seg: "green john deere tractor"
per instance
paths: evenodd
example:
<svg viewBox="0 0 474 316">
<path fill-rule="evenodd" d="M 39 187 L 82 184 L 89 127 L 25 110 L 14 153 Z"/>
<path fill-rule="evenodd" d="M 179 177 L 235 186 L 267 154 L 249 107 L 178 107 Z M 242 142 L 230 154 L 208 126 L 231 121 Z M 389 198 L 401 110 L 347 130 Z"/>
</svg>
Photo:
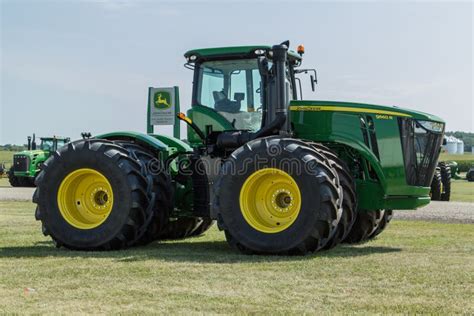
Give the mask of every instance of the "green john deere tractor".
<svg viewBox="0 0 474 316">
<path fill-rule="evenodd" d="M 278 45 L 213 48 L 190 50 L 185 55 L 187 68 L 193 71 L 192 106 L 186 114 L 180 113 L 178 88 L 150 88 L 148 112 L 148 133 L 132 132 L 114 132 L 72 142 L 60 149 L 46 161 L 37 181 L 38 186 L 32 200 L 37 204 L 36 218 L 41 221 L 44 234 L 50 235 L 58 247 L 87 250 L 107 250 L 145 244 L 155 240 L 191 237 L 202 234 L 215 222 L 233 248 L 248 254 L 304 254 L 333 247 L 342 242 L 355 243 L 369 240 L 382 232 L 392 217 L 392 210 L 415 209 L 430 203 L 430 186 L 435 170 L 444 131 L 444 121 L 436 116 L 400 108 L 356 103 L 302 100 L 300 77 L 310 73 L 310 82 L 313 88 L 316 81 L 316 70 L 301 68 L 304 49 L 301 45 L 296 52 L 289 50 L 289 41 Z M 154 133 L 154 124 L 174 123 L 174 137 Z M 187 124 L 187 139 L 181 140 L 179 136 L 179 119 Z"/>
<path fill-rule="evenodd" d="M 33 137 L 28 136 L 27 140 L 28 140 L 27 150 L 13 155 L 13 163 L 8 172 L 9 181 L 11 186 L 16 187 L 26 187 L 35 186 L 35 180 L 41 169 L 42 164 L 47 160 L 49 156 L 65 144 L 70 141 L 70 138 L 60 137 L 41 137 L 40 140 L 39 149 L 36 142 L 35 135 L 33 133 Z"/>
</svg>

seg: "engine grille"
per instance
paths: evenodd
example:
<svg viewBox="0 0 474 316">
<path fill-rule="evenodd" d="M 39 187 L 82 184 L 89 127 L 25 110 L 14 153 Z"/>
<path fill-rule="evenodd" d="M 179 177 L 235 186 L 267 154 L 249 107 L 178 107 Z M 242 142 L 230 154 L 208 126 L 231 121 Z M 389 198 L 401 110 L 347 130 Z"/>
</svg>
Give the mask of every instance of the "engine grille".
<svg viewBox="0 0 474 316">
<path fill-rule="evenodd" d="M 19 171 L 23 172 L 28 171 L 28 157 L 26 156 L 16 156 L 15 155 L 13 164 L 14 166 L 14 171 Z"/>
</svg>

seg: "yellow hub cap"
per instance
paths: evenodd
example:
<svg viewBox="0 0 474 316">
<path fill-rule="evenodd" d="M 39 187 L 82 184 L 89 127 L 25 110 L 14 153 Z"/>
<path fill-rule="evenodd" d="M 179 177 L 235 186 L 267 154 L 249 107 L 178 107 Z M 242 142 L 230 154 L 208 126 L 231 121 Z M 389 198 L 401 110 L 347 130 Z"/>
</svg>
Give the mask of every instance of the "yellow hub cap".
<svg viewBox="0 0 474 316">
<path fill-rule="evenodd" d="M 68 174 L 61 183 L 58 191 L 57 200 L 60 212 L 64 219 L 71 225 L 80 229 L 91 229 L 97 227 L 105 221 L 111 212 L 113 205 L 113 193 L 111 185 L 105 176 L 99 172 L 95 170 L 87 168 L 83 168 L 74 171 Z"/>
<path fill-rule="evenodd" d="M 248 177 L 241 188 L 239 201 L 242 214 L 248 224 L 260 232 L 269 233 L 278 233 L 288 228 L 297 219 L 301 206 L 301 194 L 298 186 L 292 177 L 287 173 L 281 170 L 273 168 L 265 168 L 255 172 Z"/>
</svg>

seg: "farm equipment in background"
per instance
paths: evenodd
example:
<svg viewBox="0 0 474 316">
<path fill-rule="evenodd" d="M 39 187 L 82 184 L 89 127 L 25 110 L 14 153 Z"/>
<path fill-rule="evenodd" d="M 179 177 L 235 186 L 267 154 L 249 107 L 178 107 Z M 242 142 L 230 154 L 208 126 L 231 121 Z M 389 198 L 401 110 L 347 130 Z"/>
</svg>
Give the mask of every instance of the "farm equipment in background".
<svg viewBox="0 0 474 316">
<path fill-rule="evenodd" d="M 51 236 L 56 245 L 79 250 L 111 250 L 146 244 L 155 240 L 183 238 L 201 235 L 216 221 L 231 247 L 246 254 L 304 254 L 334 247 L 343 242 L 356 243 L 372 239 L 383 231 L 391 219 L 393 210 L 415 209 L 430 203 L 430 184 L 434 175 L 444 131 L 444 120 L 432 115 L 400 108 L 356 103 L 303 100 L 300 76 L 310 73 L 310 81 L 313 92 L 316 79 L 316 70 L 301 68 L 304 47 L 299 46 L 296 52 L 289 50 L 289 41 L 273 46 L 251 46 L 197 49 L 185 53 L 186 67 L 193 70 L 192 105 L 187 114 L 179 113 L 179 88 L 150 88 L 147 121 L 147 134 L 138 132 L 113 132 L 71 142 L 49 157 L 37 179 L 38 186 L 32 199 L 37 205 L 35 216 L 42 224 L 43 234 Z M 174 137 L 154 133 L 154 124 L 174 124 Z M 187 140 L 180 140 L 180 121 L 187 123 Z"/>
<path fill-rule="evenodd" d="M 13 163 L 8 172 L 9 181 L 11 186 L 16 187 L 28 187 L 35 186 L 35 179 L 39 173 L 43 164 L 48 158 L 52 154 L 65 144 L 71 140 L 67 137 L 41 137 L 39 147 L 37 146 L 35 134 L 33 134 L 33 137 L 28 136 L 27 141 L 28 141 L 27 150 L 14 154 L 13 159 Z"/>
<path fill-rule="evenodd" d="M 431 188 L 430 192 L 431 200 L 438 201 L 450 201 L 451 189 L 451 183 L 452 175 L 451 164 L 447 162 L 438 162 L 431 184 Z"/>
<path fill-rule="evenodd" d="M 474 168 L 470 168 L 466 174 L 466 179 L 470 182 L 474 182 Z"/>
<path fill-rule="evenodd" d="M 450 167 L 449 168 L 451 173 L 451 179 L 459 179 L 463 178 L 459 175 L 459 167 L 457 162 L 455 161 L 446 161 L 445 164 Z"/>
<path fill-rule="evenodd" d="M 4 162 L 0 163 L 0 178 L 3 178 L 8 176 L 8 174 L 6 166 Z"/>
</svg>

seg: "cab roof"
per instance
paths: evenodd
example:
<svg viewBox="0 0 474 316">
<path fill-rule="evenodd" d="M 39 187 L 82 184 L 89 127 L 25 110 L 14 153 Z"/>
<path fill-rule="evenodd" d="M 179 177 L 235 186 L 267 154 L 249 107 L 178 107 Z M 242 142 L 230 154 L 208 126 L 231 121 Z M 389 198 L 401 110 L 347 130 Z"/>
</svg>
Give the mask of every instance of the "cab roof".
<svg viewBox="0 0 474 316">
<path fill-rule="evenodd" d="M 55 140 L 53 139 L 60 140 L 66 140 L 70 139 L 69 137 L 55 136 L 53 137 L 40 137 L 40 140 Z"/>
<path fill-rule="evenodd" d="M 184 56 L 187 60 L 191 56 L 195 55 L 197 58 L 197 60 L 208 60 L 215 59 L 232 57 L 241 58 L 249 58 L 256 57 L 255 50 L 263 50 L 267 52 L 273 47 L 266 45 L 251 45 L 249 46 L 234 46 L 228 47 L 206 48 L 195 49 L 187 51 Z M 288 50 L 288 54 L 290 58 L 298 60 L 303 58 L 293 50 Z"/>
</svg>

